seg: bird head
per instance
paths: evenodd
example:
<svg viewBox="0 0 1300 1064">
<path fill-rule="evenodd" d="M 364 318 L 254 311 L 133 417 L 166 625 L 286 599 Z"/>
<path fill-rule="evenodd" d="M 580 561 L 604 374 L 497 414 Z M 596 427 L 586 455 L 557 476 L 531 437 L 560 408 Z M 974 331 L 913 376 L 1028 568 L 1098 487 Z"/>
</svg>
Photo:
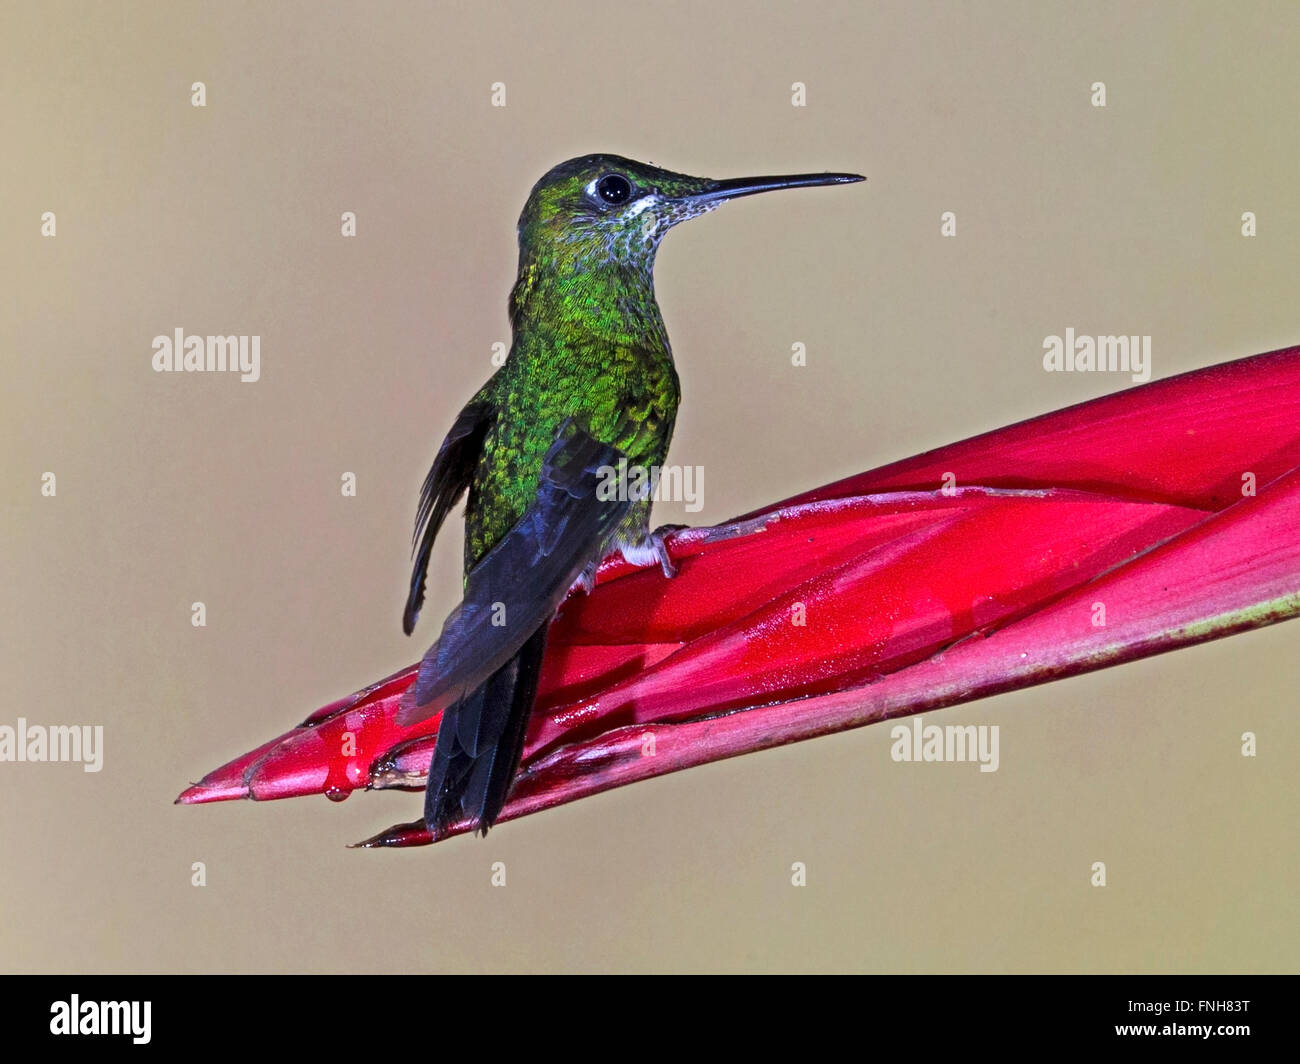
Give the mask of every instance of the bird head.
<svg viewBox="0 0 1300 1064">
<path fill-rule="evenodd" d="M 609 264 L 651 270 L 659 242 L 668 230 L 685 220 L 712 210 L 731 199 L 779 189 L 849 183 L 864 180 L 859 174 L 831 173 L 757 177 L 723 180 L 695 177 L 607 153 L 574 158 L 554 167 L 534 185 L 519 221 L 521 263 L 526 259 L 551 261 L 559 270 L 582 270 Z"/>
</svg>

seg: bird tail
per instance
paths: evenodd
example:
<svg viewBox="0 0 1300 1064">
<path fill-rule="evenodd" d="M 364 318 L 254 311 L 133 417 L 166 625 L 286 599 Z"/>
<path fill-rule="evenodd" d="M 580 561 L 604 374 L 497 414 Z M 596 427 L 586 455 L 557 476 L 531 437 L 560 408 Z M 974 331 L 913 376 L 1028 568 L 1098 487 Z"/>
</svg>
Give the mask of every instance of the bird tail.
<svg viewBox="0 0 1300 1064">
<path fill-rule="evenodd" d="M 516 654 L 475 689 L 444 710 L 426 788 L 424 821 L 435 837 L 465 818 L 484 836 L 497 819 L 507 799 L 521 758 L 529 719 L 536 695 L 549 624 L 543 624 L 528 638 Z"/>
</svg>

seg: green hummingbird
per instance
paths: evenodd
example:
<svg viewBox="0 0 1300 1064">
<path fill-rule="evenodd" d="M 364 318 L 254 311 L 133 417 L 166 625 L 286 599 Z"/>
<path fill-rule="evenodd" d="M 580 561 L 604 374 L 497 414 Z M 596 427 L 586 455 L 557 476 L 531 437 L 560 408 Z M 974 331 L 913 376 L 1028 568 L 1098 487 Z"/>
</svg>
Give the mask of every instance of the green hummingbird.
<svg viewBox="0 0 1300 1064">
<path fill-rule="evenodd" d="M 443 712 L 426 787 L 424 821 L 435 837 L 462 820 L 486 835 L 507 800 L 522 753 L 550 622 L 575 584 L 591 591 L 596 567 L 607 554 L 619 552 L 633 565 L 659 564 L 667 577 L 675 574 L 661 531 L 648 528 L 652 501 L 645 492 L 611 490 L 611 471 L 634 469 L 653 475 L 666 459 L 680 397 L 679 379 L 652 283 L 658 244 L 668 230 L 729 200 L 770 190 L 860 182 L 861 174 L 829 173 L 714 180 L 677 173 L 615 155 L 599 154 L 570 159 L 549 170 L 532 189 L 518 223 L 518 275 L 508 302 L 513 341 L 507 359 L 461 411 L 440 447 L 422 487 L 414 537 L 414 564 L 402 625 L 409 636 L 424 598 L 426 568 L 433 543 L 446 517 L 466 490 L 463 597 L 423 660 L 397 719 L 406 726 Z"/>
</svg>

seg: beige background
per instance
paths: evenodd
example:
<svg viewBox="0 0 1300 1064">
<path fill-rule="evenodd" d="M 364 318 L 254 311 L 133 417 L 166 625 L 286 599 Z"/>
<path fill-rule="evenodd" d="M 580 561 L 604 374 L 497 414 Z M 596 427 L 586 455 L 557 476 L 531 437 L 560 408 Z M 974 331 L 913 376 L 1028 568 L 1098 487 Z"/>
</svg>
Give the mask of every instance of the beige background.
<svg viewBox="0 0 1300 1064">
<path fill-rule="evenodd" d="M 420 809 L 411 793 L 179 808 L 170 803 L 187 781 L 289 727 L 312 709 L 416 659 L 456 596 L 459 529 L 440 544 L 419 639 L 399 632 L 419 480 L 451 417 L 489 371 L 515 261 L 514 223 L 531 183 L 557 160 L 604 149 L 711 176 L 826 169 L 861 170 L 869 184 L 747 199 L 668 237 L 656 274 L 686 393 L 671 460 L 706 466 L 705 524 L 885 461 L 1121 387 L 1126 378 L 1042 373 L 1042 337 L 1064 331 L 1152 334 L 1157 377 L 1297 342 L 1299 17 L 1294 5 L 602 4 L 566 4 L 4 4 L 0 12 L 0 323 L 3 528 L 0 721 L 104 724 L 106 768 L 94 776 L 73 765 L 0 764 L 0 966 L 7 970 L 330 971 L 514 970 L 1295 971 L 1298 957 L 1295 753 L 1300 626 L 1289 625 L 941 713 L 935 719 L 1002 726 L 1001 769 L 891 763 L 887 729 L 871 728 L 658 779 L 430 849 L 375 854 L 343 846 Z M 150 339 L 175 329 L 262 335 L 262 381 L 153 373 Z M 1258 732 L 1260 757 L 1239 757 L 1238 735 Z M 339 237 L 341 211 L 358 212 L 358 238 Z M 1092 861 L 1108 862 L 1110 886 L 1088 886 Z M 1239 236 L 1241 211 L 1258 212 L 1259 237 Z M 958 212 L 958 238 L 939 238 L 944 209 Z M 506 861 L 509 886 L 489 887 L 489 864 Z M 358 473 L 359 497 L 339 496 L 342 471 Z M 43 471 L 58 473 L 57 499 L 39 497 Z M 38 235 L 44 210 L 57 211 L 57 239 Z M 789 885 L 793 860 L 808 863 L 808 888 Z M 207 603 L 208 628 L 190 627 L 192 601 Z M 792 342 L 807 343 L 809 367 L 789 366 Z M 207 109 L 189 106 L 193 81 L 207 83 Z M 492 82 L 507 83 L 507 108 L 488 105 Z M 807 82 L 808 107 L 790 107 L 794 80 Z M 1088 104 L 1095 80 L 1109 88 L 1104 111 Z M 190 886 L 191 862 L 206 862 L 208 886 Z"/>
</svg>

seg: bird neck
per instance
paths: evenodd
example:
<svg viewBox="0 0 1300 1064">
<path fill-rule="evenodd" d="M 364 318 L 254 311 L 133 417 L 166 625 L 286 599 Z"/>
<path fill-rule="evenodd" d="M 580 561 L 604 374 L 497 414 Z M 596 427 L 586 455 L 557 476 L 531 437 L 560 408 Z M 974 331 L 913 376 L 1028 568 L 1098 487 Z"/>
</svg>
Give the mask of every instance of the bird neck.
<svg viewBox="0 0 1300 1064">
<path fill-rule="evenodd" d="M 577 254 L 565 254 L 566 249 L 552 247 L 544 251 L 521 249 L 518 277 L 510 298 L 510 316 L 516 338 L 523 332 L 543 331 L 579 341 L 670 352 L 667 335 L 653 289 L 653 253 L 636 261 L 596 260 Z"/>
</svg>

